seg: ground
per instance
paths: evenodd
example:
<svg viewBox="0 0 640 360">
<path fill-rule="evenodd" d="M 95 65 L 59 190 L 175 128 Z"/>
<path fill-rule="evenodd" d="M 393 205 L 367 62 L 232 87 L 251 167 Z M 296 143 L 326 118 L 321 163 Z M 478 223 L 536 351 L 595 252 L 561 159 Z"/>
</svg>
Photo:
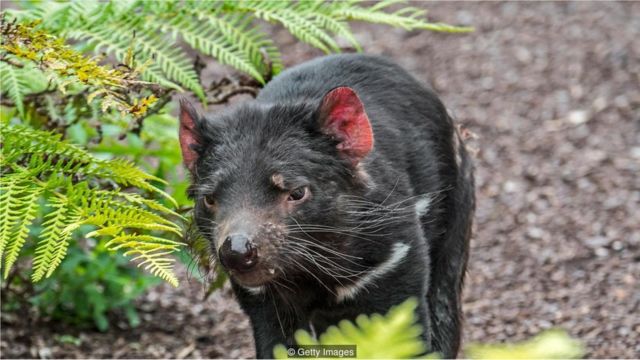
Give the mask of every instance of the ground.
<svg viewBox="0 0 640 360">
<path fill-rule="evenodd" d="M 366 51 L 389 56 L 436 89 L 459 124 L 476 135 L 468 144 L 475 154 L 478 206 L 465 294 L 465 341 L 495 342 L 523 340 L 547 328 L 562 327 L 586 345 L 588 358 L 633 358 L 640 353 L 640 165 L 640 3 L 590 3 L 556 2 L 530 3 L 429 3 L 414 3 L 429 8 L 431 20 L 475 26 L 476 31 L 468 36 L 394 30 L 381 26 L 359 25 L 354 28 Z M 29 328 L 20 327 L 18 319 L 2 315 L 2 357 L 123 357 L 128 358 L 249 357 L 254 355 L 248 321 L 241 313 L 227 288 L 203 302 L 201 284 L 183 277 L 183 285 L 175 289 L 163 284 L 139 301 L 143 324 L 132 330 L 121 324 L 106 333 L 79 331 L 54 323 L 35 324 Z M 286 65 L 293 65 L 321 54 L 295 42 L 283 30 L 273 30 L 277 40 L 283 47 Z M 79 337 L 81 345 L 63 344 L 57 336 L 67 334 Z"/>
</svg>

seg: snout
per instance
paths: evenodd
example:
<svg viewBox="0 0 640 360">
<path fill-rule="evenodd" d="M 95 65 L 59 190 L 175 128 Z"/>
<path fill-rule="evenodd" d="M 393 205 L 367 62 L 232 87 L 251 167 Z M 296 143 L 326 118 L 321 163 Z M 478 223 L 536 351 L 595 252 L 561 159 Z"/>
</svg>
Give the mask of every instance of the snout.
<svg viewBox="0 0 640 360">
<path fill-rule="evenodd" d="M 252 270 L 257 264 L 259 260 L 258 251 L 257 247 L 252 242 L 248 236 L 243 234 L 233 234 L 226 237 L 222 245 L 219 250 L 219 257 L 224 267 L 230 270 L 236 271 L 240 273 L 246 273 Z"/>
<path fill-rule="evenodd" d="M 273 256 L 268 255 L 274 251 L 268 247 L 260 246 L 261 241 L 257 241 L 246 235 L 239 233 L 226 236 L 218 251 L 218 255 L 222 265 L 229 273 L 234 280 L 240 284 L 246 286 L 260 286 L 270 282 L 276 275 L 276 267 L 273 261 Z"/>
<path fill-rule="evenodd" d="M 256 218 L 256 213 L 237 217 L 230 221 L 224 222 L 219 226 L 219 240 L 215 242 L 217 254 L 221 264 L 236 283 L 245 286 L 260 286 L 268 283 L 281 274 L 279 265 L 280 251 L 284 238 L 284 233 L 280 227 L 272 223 Z"/>
</svg>

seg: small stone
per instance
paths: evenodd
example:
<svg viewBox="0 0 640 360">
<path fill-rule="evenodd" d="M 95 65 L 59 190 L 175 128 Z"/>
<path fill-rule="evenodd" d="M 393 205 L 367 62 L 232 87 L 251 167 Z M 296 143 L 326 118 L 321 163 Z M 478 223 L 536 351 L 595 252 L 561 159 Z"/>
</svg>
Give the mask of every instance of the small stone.
<svg viewBox="0 0 640 360">
<path fill-rule="evenodd" d="M 597 248 L 595 251 L 595 255 L 599 257 L 605 257 L 609 255 L 609 250 L 608 250 L 605 248 Z"/>
<path fill-rule="evenodd" d="M 503 190 L 508 193 L 512 193 L 517 192 L 520 188 L 520 187 L 517 182 L 512 181 L 508 180 L 510 181 L 506 181 L 503 185 Z"/>
<path fill-rule="evenodd" d="M 595 112 L 599 112 L 603 110 L 607 107 L 607 102 L 606 98 L 602 97 L 598 97 L 593 103 L 592 106 Z"/>
<path fill-rule="evenodd" d="M 527 230 L 527 234 L 530 238 L 535 239 L 541 239 L 544 235 L 544 230 L 538 227 L 532 227 Z"/>
<path fill-rule="evenodd" d="M 601 236 L 594 236 L 596 237 L 592 237 L 585 240 L 585 245 L 586 245 L 591 248 L 595 249 L 600 248 L 609 244 L 609 240 L 607 237 Z"/>
<path fill-rule="evenodd" d="M 515 55 L 516 59 L 521 62 L 526 64 L 531 62 L 532 58 L 532 55 L 530 51 L 525 47 L 522 47 L 522 46 L 515 49 Z"/>
<path fill-rule="evenodd" d="M 617 288 L 615 289 L 614 290 L 614 294 L 617 300 L 620 301 L 624 300 L 628 295 L 627 291 L 621 288 Z"/>
<path fill-rule="evenodd" d="M 621 336 L 625 336 L 629 334 L 630 332 L 629 328 L 625 327 L 620 327 L 618 331 L 618 334 Z"/>
<path fill-rule="evenodd" d="M 568 113 L 567 119 L 571 124 L 575 125 L 579 125 L 585 123 L 589 120 L 589 112 L 585 110 L 574 110 Z"/>
</svg>

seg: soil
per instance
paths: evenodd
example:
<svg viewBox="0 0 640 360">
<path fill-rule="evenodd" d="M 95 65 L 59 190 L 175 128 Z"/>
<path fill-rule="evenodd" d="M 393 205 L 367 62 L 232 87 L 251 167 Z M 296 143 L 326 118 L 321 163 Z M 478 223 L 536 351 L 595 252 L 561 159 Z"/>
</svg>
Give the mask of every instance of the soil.
<svg viewBox="0 0 640 360">
<path fill-rule="evenodd" d="M 640 162 L 640 2 L 442 3 L 413 3 L 428 8 L 431 20 L 475 26 L 476 32 L 464 35 L 401 31 L 382 26 L 356 25 L 353 30 L 366 51 L 391 57 L 421 79 L 432 84 L 459 123 L 475 136 L 467 142 L 475 155 L 478 206 L 465 294 L 465 342 L 495 342 L 524 340 L 548 328 L 563 328 L 586 345 L 588 358 L 631 358 L 640 356 Z M 9 314 L 2 314 L 1 357 L 140 358 L 236 358 L 254 356 L 249 324 L 226 287 L 204 302 L 202 287 L 195 279 L 186 279 L 184 267 L 179 269 L 183 282 L 179 289 L 164 285 L 155 288 L 138 301 L 143 324 L 131 330 L 121 320 L 108 332 L 81 331 L 54 323 L 39 323 L 28 329 Z M 284 53 L 286 65 L 292 65 L 322 54 L 296 42 L 282 29 L 272 30 Z M 80 345 L 65 344 L 58 335 L 72 335 L 80 339 Z"/>
</svg>

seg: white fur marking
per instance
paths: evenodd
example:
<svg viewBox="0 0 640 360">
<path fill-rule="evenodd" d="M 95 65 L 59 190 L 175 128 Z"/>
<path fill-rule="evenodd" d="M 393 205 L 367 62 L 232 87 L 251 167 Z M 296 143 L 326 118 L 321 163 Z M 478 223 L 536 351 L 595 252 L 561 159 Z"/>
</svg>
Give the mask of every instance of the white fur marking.
<svg viewBox="0 0 640 360">
<path fill-rule="evenodd" d="M 312 338 L 315 340 L 317 340 L 317 334 L 314 326 L 312 322 L 310 321 L 308 322 L 311 333 Z"/>
<path fill-rule="evenodd" d="M 429 208 L 431 204 L 431 198 L 427 197 L 422 198 L 416 202 L 415 207 L 416 212 L 419 218 L 425 215 L 429 209 Z"/>
<path fill-rule="evenodd" d="M 252 287 L 247 286 L 243 286 L 243 288 L 247 290 L 249 292 L 254 295 L 258 295 L 263 293 L 265 289 L 265 287 L 264 286 Z"/>
<path fill-rule="evenodd" d="M 336 302 L 339 303 L 347 299 L 352 299 L 357 295 L 359 291 L 365 288 L 375 280 L 379 278 L 395 268 L 406 256 L 410 248 L 408 244 L 398 242 L 398 243 L 393 244 L 391 254 L 387 260 L 365 275 L 352 285 L 336 288 Z"/>
</svg>

